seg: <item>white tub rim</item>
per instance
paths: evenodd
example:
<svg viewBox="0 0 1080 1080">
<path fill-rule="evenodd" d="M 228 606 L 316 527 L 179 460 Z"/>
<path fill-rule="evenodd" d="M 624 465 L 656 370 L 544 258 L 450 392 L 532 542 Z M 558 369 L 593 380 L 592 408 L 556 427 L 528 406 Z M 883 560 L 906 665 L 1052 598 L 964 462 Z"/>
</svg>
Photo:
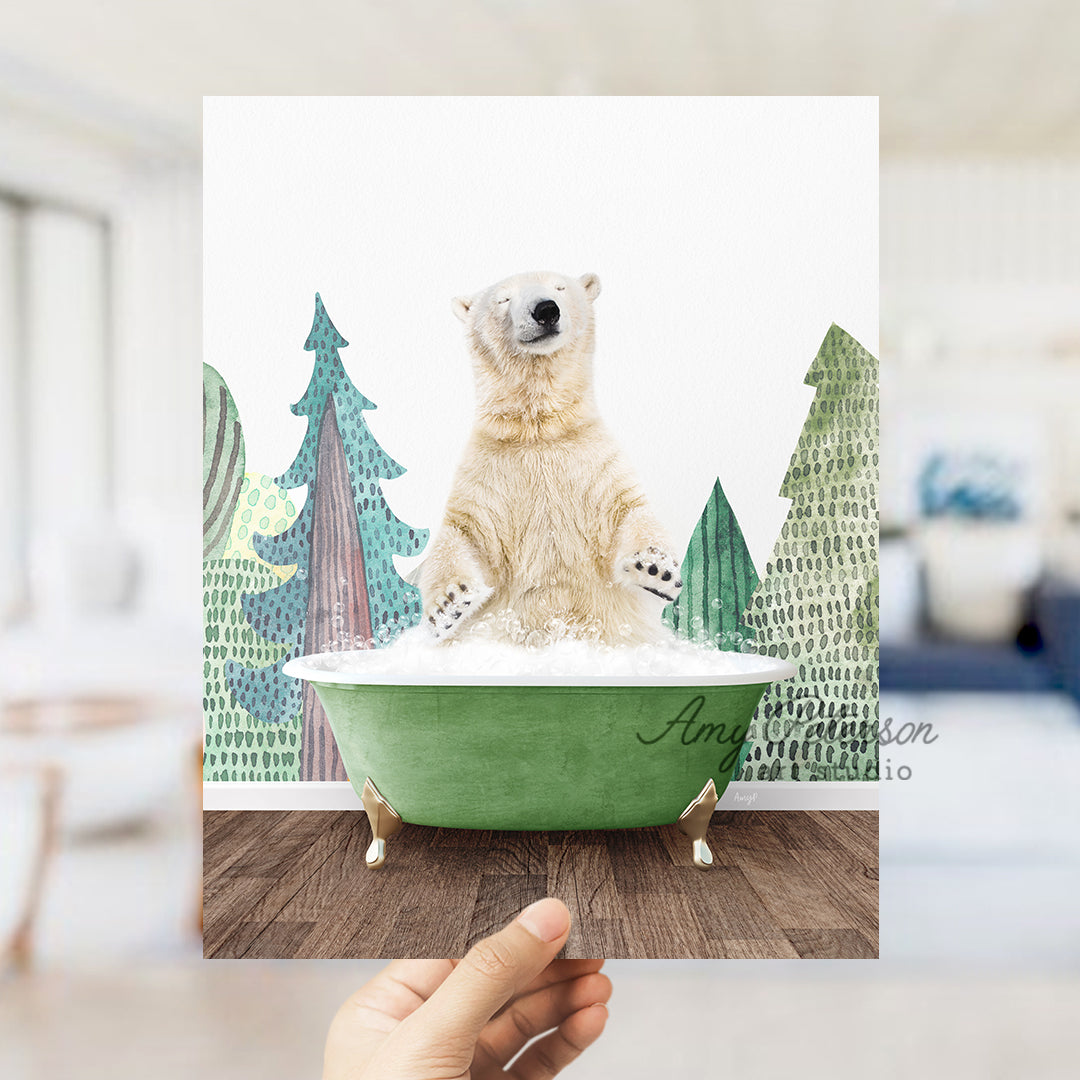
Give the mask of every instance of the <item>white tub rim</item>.
<svg viewBox="0 0 1080 1080">
<path fill-rule="evenodd" d="M 710 674 L 644 675 L 539 675 L 472 673 L 457 675 L 441 672 L 428 675 L 416 673 L 380 673 L 367 675 L 359 671 L 337 671 L 321 668 L 316 664 L 322 657 L 353 658 L 365 656 L 378 657 L 380 650 L 344 650 L 295 657 L 283 666 L 283 674 L 317 684 L 337 686 L 430 687 L 562 687 L 566 688 L 683 687 L 713 687 L 747 685 L 763 685 L 792 678 L 799 670 L 787 660 L 754 653 L 723 653 L 725 657 L 745 666 L 744 671 Z"/>
</svg>

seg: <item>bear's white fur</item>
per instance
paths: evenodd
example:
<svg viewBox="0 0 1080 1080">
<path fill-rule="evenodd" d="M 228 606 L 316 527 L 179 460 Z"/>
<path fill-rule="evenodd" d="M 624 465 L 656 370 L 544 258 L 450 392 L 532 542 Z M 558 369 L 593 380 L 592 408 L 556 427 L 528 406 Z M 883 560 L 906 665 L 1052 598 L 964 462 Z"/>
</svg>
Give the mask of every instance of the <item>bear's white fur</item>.
<svg viewBox="0 0 1080 1080">
<path fill-rule="evenodd" d="M 651 512 L 624 457 L 598 416 L 593 395 L 594 303 L 601 286 L 595 273 L 572 278 L 552 273 L 529 273 L 513 276 L 475 295 L 453 300 L 453 311 L 465 324 L 476 384 L 476 420 L 449 497 L 444 521 L 419 576 L 426 622 L 440 640 L 468 634 L 480 610 L 514 612 L 511 623 L 500 622 L 497 636 L 534 641 L 562 628 L 611 644 L 651 641 L 662 635 L 661 612 L 683 585 L 671 543 Z"/>
</svg>

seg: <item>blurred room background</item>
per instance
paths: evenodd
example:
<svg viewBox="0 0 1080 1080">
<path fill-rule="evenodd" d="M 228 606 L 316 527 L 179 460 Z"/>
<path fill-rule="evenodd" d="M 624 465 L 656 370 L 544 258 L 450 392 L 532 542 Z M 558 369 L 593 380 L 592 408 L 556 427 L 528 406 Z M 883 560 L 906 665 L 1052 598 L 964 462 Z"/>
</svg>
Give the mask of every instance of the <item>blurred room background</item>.
<svg viewBox="0 0 1080 1080">
<path fill-rule="evenodd" d="M 720 1058 L 693 1030 L 695 1001 L 737 1028 L 768 1018 L 807 1032 L 843 1021 L 852 1053 L 808 1054 L 805 1039 L 771 1041 L 767 1056 L 728 1047 L 721 1059 L 754 1075 L 854 1075 L 873 1052 L 882 1076 L 927 1069 L 919 1046 L 933 1045 L 934 1076 L 1071 1075 L 1055 1071 L 1076 1007 L 1080 963 L 1080 8 L 1066 0 L 680 1 L 661 6 L 571 0 L 464 0 L 446 11 L 426 3 L 73 1 L 9 5 L 0 14 L 0 1074 L 13 1077 L 139 1075 L 154 1048 L 156 1075 L 310 1075 L 333 1004 L 369 970 L 366 967 L 201 964 L 198 932 L 201 592 L 199 575 L 200 95 L 233 93 L 875 94 L 881 97 L 882 446 L 882 964 L 786 967 L 635 965 L 617 967 L 613 1032 L 577 1075 L 676 1075 Z"/>
<path fill-rule="evenodd" d="M 1003 107 L 985 152 L 882 157 L 882 255 L 881 716 L 892 720 L 881 745 L 882 952 L 929 959 L 950 956 L 1075 966 L 1080 957 L 1080 913 L 1074 901 L 1080 886 L 1080 787 L 1080 503 L 1080 165 L 1075 153 L 1075 121 L 1052 136 L 1014 144 L 1008 133 L 1017 118 Z"/>
</svg>

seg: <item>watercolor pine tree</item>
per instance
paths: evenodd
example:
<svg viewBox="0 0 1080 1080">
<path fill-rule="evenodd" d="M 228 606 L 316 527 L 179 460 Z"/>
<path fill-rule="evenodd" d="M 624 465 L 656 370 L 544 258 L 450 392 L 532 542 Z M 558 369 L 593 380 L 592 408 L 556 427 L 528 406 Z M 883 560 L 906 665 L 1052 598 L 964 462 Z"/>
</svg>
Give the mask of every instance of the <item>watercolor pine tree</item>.
<svg viewBox="0 0 1080 1080">
<path fill-rule="evenodd" d="M 385 644 L 401 630 L 420 621 L 419 591 L 398 576 L 392 555 L 416 555 L 427 542 L 427 530 L 411 529 L 395 517 L 382 494 L 381 481 L 401 476 L 405 470 L 387 455 L 371 434 L 362 412 L 376 407 L 349 380 L 338 352 L 349 345 L 331 321 L 317 293 L 313 326 L 303 348 L 316 354 L 308 389 L 290 411 L 308 419 L 308 430 L 291 468 L 274 482 L 288 489 L 307 487 L 307 499 L 296 521 L 285 532 L 271 537 L 254 536 L 252 544 L 259 557 L 274 565 L 297 565 L 295 574 L 273 590 L 245 595 L 242 606 L 249 625 L 262 637 L 290 648 L 277 662 L 258 669 L 236 663 L 229 669 L 229 680 L 238 702 L 254 716 L 272 724 L 282 722 L 302 708 L 301 780 L 338 780 L 346 777 L 326 716 L 312 689 L 282 674 L 287 659 L 333 648 Z"/>
<path fill-rule="evenodd" d="M 766 570 L 745 614 L 745 621 L 759 632 L 760 650 L 796 664 L 798 675 L 768 688 L 750 729 L 755 744 L 742 779 L 877 779 L 877 605 L 878 361 L 835 323 L 826 335 L 804 381 L 817 389 L 780 493 L 793 503 Z"/>
</svg>

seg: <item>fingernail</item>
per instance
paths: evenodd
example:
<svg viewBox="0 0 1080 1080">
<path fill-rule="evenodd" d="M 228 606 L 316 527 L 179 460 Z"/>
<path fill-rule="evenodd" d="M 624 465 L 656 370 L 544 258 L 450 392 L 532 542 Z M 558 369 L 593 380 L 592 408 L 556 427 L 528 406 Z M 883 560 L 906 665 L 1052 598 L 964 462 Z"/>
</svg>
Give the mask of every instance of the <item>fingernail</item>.
<svg viewBox="0 0 1080 1080">
<path fill-rule="evenodd" d="M 565 906 L 558 899 L 546 898 L 529 905 L 518 917 L 518 921 L 527 931 L 540 940 L 547 943 L 554 941 L 567 931 L 569 924 L 569 914 Z"/>
</svg>

